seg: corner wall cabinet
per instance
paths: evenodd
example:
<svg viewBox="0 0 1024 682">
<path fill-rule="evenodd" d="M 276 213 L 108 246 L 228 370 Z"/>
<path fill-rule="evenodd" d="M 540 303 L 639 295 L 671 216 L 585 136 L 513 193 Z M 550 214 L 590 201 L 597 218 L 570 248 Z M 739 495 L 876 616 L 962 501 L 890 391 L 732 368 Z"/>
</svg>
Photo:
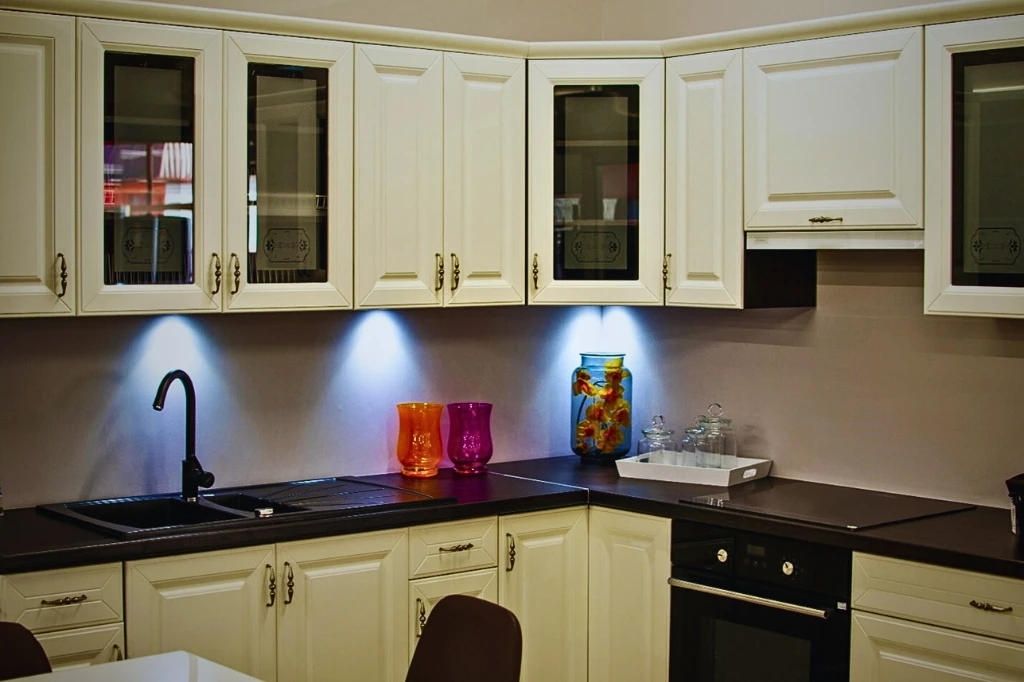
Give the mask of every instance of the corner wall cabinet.
<svg viewBox="0 0 1024 682">
<path fill-rule="evenodd" d="M 615 682 L 628 679 L 638 682 L 664 682 L 669 676 L 669 632 L 671 519 L 591 507 L 589 518 L 589 682 Z"/>
<path fill-rule="evenodd" d="M 33 633 L 42 646 L 54 670 L 80 667 L 123 659 L 125 650 L 123 612 L 122 567 L 119 563 L 0 576 L 0 620 L 20 623 Z"/>
<path fill-rule="evenodd" d="M 218 293 L 222 285 L 221 230 L 222 152 L 222 34 L 218 31 L 90 19 L 79 21 L 80 146 L 79 189 L 80 311 L 84 313 L 219 311 Z"/>
<path fill-rule="evenodd" d="M 925 145 L 927 160 L 925 175 L 925 313 L 1024 318 L 1024 194 L 1019 190 L 1024 184 L 1024 40 L 1024 17 L 1018 16 L 927 27 L 925 34 Z"/>
<path fill-rule="evenodd" d="M 612 59 L 608 60 L 539 60 L 530 62 L 528 113 L 529 131 L 529 192 L 528 285 L 531 304 L 636 304 L 659 305 L 663 303 L 664 229 L 664 59 Z"/>
<path fill-rule="evenodd" d="M 744 249 L 743 220 L 743 69 L 742 51 L 732 51 L 673 58 L 666 61 L 666 219 L 665 223 L 666 277 L 666 304 L 671 305 L 735 308 L 743 308 Z"/>
<path fill-rule="evenodd" d="M 1024 670 L 1024 581 L 863 554 L 855 554 L 853 560 L 852 605 L 854 609 L 851 642 L 851 682 L 896 682 L 910 679 L 931 680 L 952 680 L 967 679 L 994 682 L 1022 678 Z"/>
<path fill-rule="evenodd" d="M 408 662 L 405 632 L 408 545 L 406 529 L 394 530 L 126 563 L 126 602 L 129 656 L 140 656 L 182 649 L 263 680 L 312 681 L 336 680 L 402 682 Z"/>
<path fill-rule="evenodd" d="M 922 28 L 909 28 L 744 49 L 744 161 L 745 223 L 748 230 L 779 229 L 905 229 L 922 227 Z"/>
<path fill-rule="evenodd" d="M 352 308 L 352 134 L 353 46 L 347 43 L 228 32 L 225 36 L 226 83 L 225 120 L 226 154 L 225 198 L 227 219 L 224 228 L 222 298 L 225 311 L 277 308 Z"/>
<path fill-rule="evenodd" d="M 70 315 L 75 313 L 76 282 L 75 215 L 75 26 L 74 19 L 0 10 L 0 79 L 5 91 L 0 103 L 0 220 L 0 315 Z"/>
<path fill-rule="evenodd" d="M 588 549 L 587 512 L 585 508 L 506 516 L 499 518 L 499 542 L 503 545 L 502 561 L 499 565 L 499 603 L 513 612 L 519 619 L 523 634 L 522 682 L 586 682 L 588 661 L 587 609 L 588 587 Z"/>
</svg>

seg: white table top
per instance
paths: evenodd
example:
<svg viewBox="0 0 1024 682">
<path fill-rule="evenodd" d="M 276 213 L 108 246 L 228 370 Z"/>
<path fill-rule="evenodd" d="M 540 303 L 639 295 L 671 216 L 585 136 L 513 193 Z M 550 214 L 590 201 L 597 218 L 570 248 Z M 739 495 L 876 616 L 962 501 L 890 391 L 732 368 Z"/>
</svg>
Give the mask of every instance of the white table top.
<svg viewBox="0 0 1024 682">
<path fill-rule="evenodd" d="M 79 668 L 18 679 L 35 682 L 260 682 L 255 678 L 182 651 L 178 651 Z"/>
</svg>

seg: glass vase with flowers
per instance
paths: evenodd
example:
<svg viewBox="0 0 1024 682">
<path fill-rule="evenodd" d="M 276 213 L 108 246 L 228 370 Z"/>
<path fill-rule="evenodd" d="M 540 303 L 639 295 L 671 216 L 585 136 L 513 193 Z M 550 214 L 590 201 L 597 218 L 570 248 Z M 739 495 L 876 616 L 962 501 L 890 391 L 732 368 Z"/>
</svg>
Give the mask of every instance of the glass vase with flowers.
<svg viewBox="0 0 1024 682">
<path fill-rule="evenodd" d="M 624 456 L 629 452 L 631 441 L 632 374 L 623 364 L 624 354 L 608 353 L 581 353 L 581 366 L 575 369 L 572 376 L 571 427 L 571 448 L 585 462 L 611 462 Z"/>
</svg>

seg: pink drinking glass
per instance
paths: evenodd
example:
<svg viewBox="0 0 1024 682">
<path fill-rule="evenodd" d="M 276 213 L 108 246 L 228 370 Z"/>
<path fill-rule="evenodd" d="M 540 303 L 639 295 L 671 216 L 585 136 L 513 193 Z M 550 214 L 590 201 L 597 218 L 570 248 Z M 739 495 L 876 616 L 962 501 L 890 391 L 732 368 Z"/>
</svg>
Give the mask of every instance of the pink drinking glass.
<svg viewBox="0 0 1024 682">
<path fill-rule="evenodd" d="M 490 431 L 490 416 L 493 404 L 484 402 L 448 403 L 450 429 L 447 445 L 447 453 L 454 466 L 456 473 L 472 475 L 486 473 L 486 465 L 493 453 L 493 446 Z"/>
</svg>

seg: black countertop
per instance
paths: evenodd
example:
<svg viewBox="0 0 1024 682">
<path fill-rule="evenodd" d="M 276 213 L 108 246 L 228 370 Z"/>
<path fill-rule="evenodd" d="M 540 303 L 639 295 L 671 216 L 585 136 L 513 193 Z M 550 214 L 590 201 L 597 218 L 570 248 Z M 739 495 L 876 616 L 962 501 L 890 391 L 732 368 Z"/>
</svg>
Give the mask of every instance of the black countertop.
<svg viewBox="0 0 1024 682">
<path fill-rule="evenodd" d="M 720 492 L 722 488 L 626 478 L 620 478 L 614 466 L 581 465 L 577 457 L 569 456 L 494 464 L 489 468 L 498 473 L 588 488 L 592 505 L 698 522 L 845 547 L 851 550 L 1024 579 L 1024 546 L 1010 530 L 1009 509 L 984 507 L 869 529 L 852 531 L 696 504 L 681 504 L 679 500 Z M 769 478 L 741 485 L 762 487 L 789 483 L 786 479 Z M 799 489 L 804 491 L 819 487 L 823 490 L 833 487 L 805 482 Z"/>
<path fill-rule="evenodd" d="M 337 517 L 325 517 L 202 532 L 191 532 L 157 538 L 120 540 L 75 524 L 43 515 L 30 508 L 9 510 L 0 520 L 0 574 L 139 559 L 449 521 L 482 516 L 528 512 L 586 504 L 704 523 L 846 547 L 852 550 L 1024 579 L 1024 546 L 1009 530 L 1009 510 L 985 507 L 860 531 L 850 531 L 701 505 L 679 503 L 679 499 L 720 492 L 721 488 L 620 478 L 614 467 L 582 466 L 574 456 L 491 464 L 492 475 L 476 477 L 457 476 L 448 468 L 432 479 L 409 479 L 393 473 L 352 479 L 404 489 L 440 498 L 454 498 L 454 503 Z M 785 479 L 767 479 L 742 485 L 770 486 L 786 483 Z M 796 489 L 805 490 L 816 484 L 804 484 Z"/>
</svg>

